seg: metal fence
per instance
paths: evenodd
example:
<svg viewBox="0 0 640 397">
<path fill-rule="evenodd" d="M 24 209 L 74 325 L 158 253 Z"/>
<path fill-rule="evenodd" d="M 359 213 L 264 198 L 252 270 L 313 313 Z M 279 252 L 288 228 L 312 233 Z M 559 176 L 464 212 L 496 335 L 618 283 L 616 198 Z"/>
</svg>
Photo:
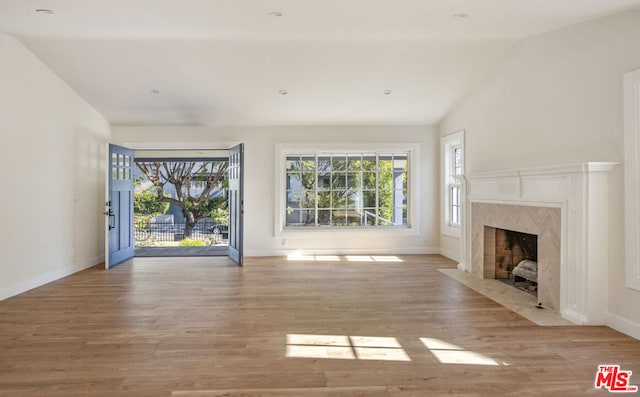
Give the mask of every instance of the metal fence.
<svg viewBox="0 0 640 397">
<path fill-rule="evenodd" d="M 136 221 L 134 224 L 134 231 L 136 242 L 148 241 L 161 242 L 169 242 L 180 241 L 185 238 L 184 233 L 187 222 L 168 222 L 146 221 Z M 192 231 L 190 238 L 193 239 L 206 241 L 216 244 L 224 243 L 228 238 L 228 226 L 215 224 L 213 221 L 202 220 L 197 222 Z"/>
</svg>

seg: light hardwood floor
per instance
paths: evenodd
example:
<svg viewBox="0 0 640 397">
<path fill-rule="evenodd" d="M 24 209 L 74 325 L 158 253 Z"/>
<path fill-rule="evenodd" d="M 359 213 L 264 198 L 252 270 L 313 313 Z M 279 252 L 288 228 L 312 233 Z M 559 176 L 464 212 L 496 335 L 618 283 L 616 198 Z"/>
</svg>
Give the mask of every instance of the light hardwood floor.
<svg viewBox="0 0 640 397">
<path fill-rule="evenodd" d="M 106 272 L 98 266 L 0 302 L 0 396 L 136 396 L 211 397 L 340 396 L 525 395 L 574 396 L 609 393 L 593 389 L 597 364 L 616 364 L 633 371 L 632 384 L 640 384 L 640 342 L 606 327 L 540 327 L 436 270 L 455 267 L 453 262 L 436 255 L 399 256 L 400 262 L 388 262 L 383 257 L 371 262 L 333 261 L 289 261 L 284 258 L 248 258 L 244 268 L 238 268 L 225 258 L 137 258 Z"/>
</svg>

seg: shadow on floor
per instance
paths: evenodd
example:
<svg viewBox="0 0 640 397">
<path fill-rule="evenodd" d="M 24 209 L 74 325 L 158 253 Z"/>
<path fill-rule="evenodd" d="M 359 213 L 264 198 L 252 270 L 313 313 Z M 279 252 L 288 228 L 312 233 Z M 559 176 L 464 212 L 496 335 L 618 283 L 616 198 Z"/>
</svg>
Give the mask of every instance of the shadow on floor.
<svg viewBox="0 0 640 397">
<path fill-rule="evenodd" d="M 136 247 L 134 257 L 180 257 L 203 256 L 228 256 L 228 246 L 207 246 L 205 247 Z"/>
</svg>

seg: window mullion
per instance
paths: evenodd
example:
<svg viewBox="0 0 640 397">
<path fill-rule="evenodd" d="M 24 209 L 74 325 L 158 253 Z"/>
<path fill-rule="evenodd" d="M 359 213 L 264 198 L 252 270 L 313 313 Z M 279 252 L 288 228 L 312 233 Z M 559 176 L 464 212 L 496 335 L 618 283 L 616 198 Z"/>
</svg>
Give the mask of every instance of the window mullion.
<svg viewBox="0 0 640 397">
<path fill-rule="evenodd" d="M 319 184 L 318 175 L 318 166 L 319 168 L 318 159 L 318 154 L 316 153 L 314 157 L 314 169 L 315 179 L 314 188 L 315 210 L 315 226 L 318 227 L 319 225 L 319 218 L 318 220 L 319 213 L 318 208 L 319 196 L 319 192 L 318 188 Z"/>
<path fill-rule="evenodd" d="M 375 162 L 375 170 L 376 174 L 375 181 L 375 226 L 379 226 L 379 199 L 380 201 L 379 194 L 379 153 L 376 153 L 375 156 L 376 161 Z"/>
<path fill-rule="evenodd" d="M 329 197 L 328 214 L 329 212 L 329 221 L 327 225 L 328 227 L 332 227 L 334 223 L 334 208 L 336 204 L 334 197 L 334 182 L 335 184 L 334 161 L 335 159 L 333 153 L 327 155 L 329 159 L 329 168 L 328 172 L 329 176 L 329 184 L 327 189 Z"/>
<path fill-rule="evenodd" d="M 359 175 L 360 185 L 359 189 L 358 194 L 360 198 L 359 204 L 363 214 L 362 221 L 362 227 L 368 227 L 367 220 L 367 209 L 364 203 L 364 174 L 363 170 L 364 166 L 364 152 L 361 156 Z"/>
</svg>

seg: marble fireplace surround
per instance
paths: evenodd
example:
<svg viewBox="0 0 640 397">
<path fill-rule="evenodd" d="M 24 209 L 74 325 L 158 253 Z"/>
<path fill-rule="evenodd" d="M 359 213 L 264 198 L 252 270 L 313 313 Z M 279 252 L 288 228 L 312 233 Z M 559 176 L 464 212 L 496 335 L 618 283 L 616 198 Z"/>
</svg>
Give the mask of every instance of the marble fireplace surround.
<svg viewBox="0 0 640 397">
<path fill-rule="evenodd" d="M 495 279 L 495 229 L 497 228 L 538 235 L 538 289 L 537 300 L 546 308 L 559 312 L 560 306 L 561 209 L 559 208 L 473 202 L 471 211 L 473 215 L 471 228 L 472 260 L 472 273 L 483 278 Z"/>
<path fill-rule="evenodd" d="M 590 163 L 466 174 L 466 202 L 461 243 L 464 254 L 459 268 L 481 278 L 492 278 L 491 271 L 484 268 L 485 242 L 484 226 L 495 227 L 538 235 L 539 290 L 538 299 L 546 308 L 556 311 L 564 318 L 576 324 L 603 325 L 605 321 L 608 295 L 607 291 L 609 194 L 608 185 L 609 173 L 617 163 Z"/>
</svg>

